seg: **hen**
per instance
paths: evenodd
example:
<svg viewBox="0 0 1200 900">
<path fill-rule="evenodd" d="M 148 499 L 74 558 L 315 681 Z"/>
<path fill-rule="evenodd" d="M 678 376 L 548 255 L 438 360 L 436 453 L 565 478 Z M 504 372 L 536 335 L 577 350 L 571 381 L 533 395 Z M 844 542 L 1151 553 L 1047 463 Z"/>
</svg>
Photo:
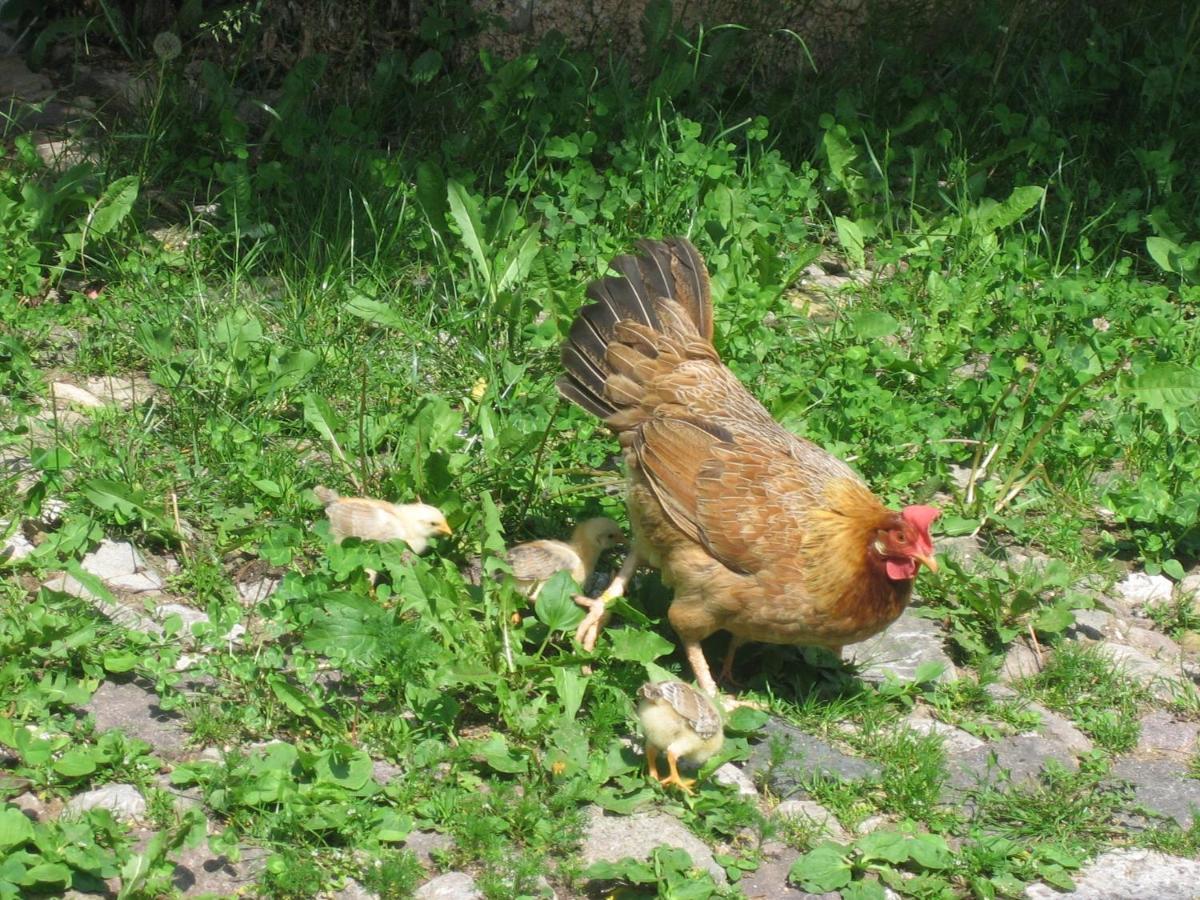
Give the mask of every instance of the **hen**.
<svg viewBox="0 0 1200 900">
<path fill-rule="evenodd" d="M 929 526 L 940 512 L 929 506 L 910 506 L 898 512 L 888 509 L 846 464 L 816 445 L 784 430 L 722 363 L 713 345 L 712 303 L 705 264 L 689 240 L 639 241 L 637 256 L 619 255 L 610 265 L 617 274 L 593 281 L 586 292 L 593 302 L 582 308 L 561 351 L 567 375 L 557 383 L 561 394 L 603 420 L 617 433 L 628 471 L 627 501 L 634 537 L 631 552 L 610 587 L 594 601 L 576 636 L 590 650 L 605 619 L 607 601 L 619 595 L 639 562 L 659 568 L 675 595 L 667 616 L 682 642 L 699 685 L 711 694 L 717 690 L 699 642 L 721 629 L 733 634 L 721 676 L 731 678 L 734 651 L 747 640 L 826 647 L 834 651 L 877 634 L 897 618 L 909 602 L 919 565 L 937 571 Z"/>
<path fill-rule="evenodd" d="M 644 733 L 647 764 L 650 774 L 665 786 L 674 784 L 689 794 L 695 780 L 680 777 L 677 766 L 678 760 L 682 758 L 698 765 L 712 757 L 722 747 L 724 736 L 720 714 L 711 699 L 683 682 L 645 683 L 639 690 L 638 716 Z M 659 775 L 657 761 L 659 752 L 666 753 L 669 774 L 665 779 Z"/>
</svg>

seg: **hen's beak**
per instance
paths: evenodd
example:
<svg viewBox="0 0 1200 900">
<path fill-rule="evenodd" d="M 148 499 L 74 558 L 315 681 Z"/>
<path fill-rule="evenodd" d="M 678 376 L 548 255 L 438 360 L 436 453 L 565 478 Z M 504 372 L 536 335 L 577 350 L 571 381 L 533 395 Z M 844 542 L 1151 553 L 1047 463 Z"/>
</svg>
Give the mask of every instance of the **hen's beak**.
<svg viewBox="0 0 1200 900">
<path fill-rule="evenodd" d="M 937 573 L 939 568 L 935 558 L 932 554 L 928 555 L 922 554 L 912 554 L 912 559 L 928 568 L 931 573 Z"/>
<path fill-rule="evenodd" d="M 448 536 L 453 533 L 447 522 L 443 522 L 436 526 L 435 529 L 436 533 Z"/>
</svg>

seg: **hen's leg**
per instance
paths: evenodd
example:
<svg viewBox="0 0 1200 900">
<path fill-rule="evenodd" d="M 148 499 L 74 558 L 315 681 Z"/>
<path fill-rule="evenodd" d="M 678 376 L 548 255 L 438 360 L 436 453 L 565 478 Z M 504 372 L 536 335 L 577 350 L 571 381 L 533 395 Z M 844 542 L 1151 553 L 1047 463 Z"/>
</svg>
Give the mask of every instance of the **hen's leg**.
<svg viewBox="0 0 1200 900">
<path fill-rule="evenodd" d="M 718 692 L 716 683 L 713 678 L 699 641 L 684 640 L 684 648 L 688 661 L 694 673 L 697 683 L 702 690 L 711 696 L 716 697 Z"/>
<path fill-rule="evenodd" d="M 581 595 L 574 598 L 579 605 L 589 608 L 588 614 L 578 627 L 575 636 L 577 641 L 589 652 L 593 650 L 599 633 L 610 617 L 606 609 L 608 601 L 623 595 L 626 586 L 639 564 L 637 554 L 634 549 L 626 557 L 619 571 L 612 581 L 599 597 L 592 599 Z"/>
<path fill-rule="evenodd" d="M 663 786 L 675 785 L 679 787 L 686 793 L 691 794 L 695 779 L 687 779 L 680 776 L 677 766 L 677 754 L 668 748 L 667 755 L 669 774 L 667 778 L 661 780 Z"/>
<path fill-rule="evenodd" d="M 741 684 L 734 678 L 733 671 L 734 658 L 737 651 L 741 646 L 747 642 L 746 638 L 737 635 L 733 635 L 723 661 L 722 667 L 719 678 L 722 683 L 737 687 Z"/>
</svg>

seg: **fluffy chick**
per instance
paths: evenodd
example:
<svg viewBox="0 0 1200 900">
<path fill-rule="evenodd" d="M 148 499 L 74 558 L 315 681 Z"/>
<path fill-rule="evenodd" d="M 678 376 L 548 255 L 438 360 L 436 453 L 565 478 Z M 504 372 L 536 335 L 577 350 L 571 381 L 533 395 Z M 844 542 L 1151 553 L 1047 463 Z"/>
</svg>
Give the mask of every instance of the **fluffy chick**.
<svg viewBox="0 0 1200 900">
<path fill-rule="evenodd" d="M 450 535 L 451 530 L 443 514 L 438 508 L 423 503 L 405 504 L 394 504 L 377 499 L 341 496 L 334 490 L 319 485 L 314 488 L 314 495 L 327 506 L 325 510 L 334 539 L 339 543 L 347 537 L 383 542 L 401 540 L 418 556 L 428 550 L 429 540 L 435 535 Z"/>
<path fill-rule="evenodd" d="M 665 786 L 674 784 L 690 794 L 696 779 L 681 778 L 677 767 L 677 761 L 683 757 L 698 765 L 712 757 L 723 745 L 724 735 L 720 713 L 711 698 L 681 681 L 649 682 L 640 687 L 638 713 L 645 739 L 645 749 L 649 773 Z M 660 751 L 666 754 L 670 774 L 665 779 L 659 775 L 657 762 Z"/>
<path fill-rule="evenodd" d="M 556 572 L 567 571 L 582 588 L 591 576 L 601 554 L 606 550 L 625 544 L 625 536 L 618 523 L 606 517 L 586 519 L 575 527 L 569 542 L 553 540 L 536 540 L 516 545 L 507 551 L 506 559 L 512 570 L 512 577 L 520 593 L 534 600 L 543 586 Z"/>
</svg>

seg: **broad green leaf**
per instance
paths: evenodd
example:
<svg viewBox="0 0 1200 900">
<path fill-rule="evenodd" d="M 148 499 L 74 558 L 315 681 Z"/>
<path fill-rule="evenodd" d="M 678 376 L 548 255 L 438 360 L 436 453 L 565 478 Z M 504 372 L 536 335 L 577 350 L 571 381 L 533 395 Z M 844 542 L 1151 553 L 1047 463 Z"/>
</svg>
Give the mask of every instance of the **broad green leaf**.
<svg viewBox="0 0 1200 900">
<path fill-rule="evenodd" d="M 826 844 L 818 847 L 797 859 L 789 871 L 788 881 L 797 884 L 807 891 L 820 893 L 839 890 L 852 882 L 852 872 L 850 864 L 843 851 L 837 847 Z"/>
<path fill-rule="evenodd" d="M 540 249 L 540 230 L 531 226 L 514 252 L 510 250 L 510 259 L 499 277 L 496 287 L 497 292 L 519 285 L 527 276 Z"/>
<path fill-rule="evenodd" d="M 1165 271 L 1173 273 L 1179 273 L 1173 259 L 1183 254 L 1183 249 L 1176 243 L 1166 238 L 1159 236 L 1153 236 L 1146 239 L 1147 251 L 1156 264 Z"/>
<path fill-rule="evenodd" d="M 104 191 L 91 212 L 88 227 L 93 235 L 104 235 L 110 232 L 128 215 L 138 195 L 139 181 L 136 176 L 126 176 L 111 183 Z"/>
<path fill-rule="evenodd" d="M 1056 604 L 1042 609 L 1034 619 L 1032 624 L 1036 631 L 1045 634 L 1060 634 L 1074 624 L 1075 617 L 1072 611 L 1065 606 Z"/>
<path fill-rule="evenodd" d="M 953 854 L 945 840 L 937 834 L 918 834 L 911 839 L 909 849 L 909 858 L 926 869 L 944 869 L 952 867 L 954 863 Z"/>
<path fill-rule="evenodd" d="M 90 774 L 95 771 L 97 767 L 94 748 L 81 748 L 67 751 L 62 757 L 53 763 L 52 768 L 58 773 L 68 777 L 78 777 Z"/>
<path fill-rule="evenodd" d="M 852 317 L 851 322 L 854 333 L 859 337 L 867 339 L 875 339 L 894 334 L 899 328 L 899 322 L 891 315 L 882 311 L 861 311 Z"/>
<path fill-rule="evenodd" d="M 888 829 L 883 829 L 872 832 L 856 841 L 856 848 L 863 854 L 864 858 L 881 860 L 891 863 L 901 863 L 910 858 L 910 838 L 900 832 Z"/>
<path fill-rule="evenodd" d="M 942 675 L 945 670 L 945 664 L 939 661 L 928 660 L 919 664 L 915 670 L 913 680 L 915 684 L 927 684 L 935 681 Z"/>
<path fill-rule="evenodd" d="M 541 589 L 535 602 L 534 611 L 539 621 L 552 631 L 564 631 L 573 630 L 584 618 L 584 610 L 574 601 L 574 597 L 580 592 L 569 572 L 561 571 L 551 577 Z"/>
<path fill-rule="evenodd" d="M 113 673 L 121 673 L 130 671 L 136 666 L 139 658 L 136 654 L 128 651 L 119 651 L 115 650 L 106 652 L 102 658 L 103 665 L 106 671 Z"/>
<path fill-rule="evenodd" d="M 523 756 L 519 755 L 510 748 L 504 735 L 498 732 L 492 732 L 486 740 L 478 743 L 472 748 L 475 754 L 479 755 L 487 765 L 496 771 L 507 774 L 524 774 L 527 770 L 527 761 Z"/>
<path fill-rule="evenodd" d="M 335 784 L 352 791 L 361 790 L 371 779 L 373 768 L 371 757 L 366 753 L 346 744 L 324 750 L 317 758 L 314 768 L 317 782 Z"/>
<path fill-rule="evenodd" d="M 448 210 L 447 197 L 447 185 L 445 177 L 439 166 L 435 163 L 424 161 L 418 164 L 416 175 L 416 192 L 418 201 L 434 229 L 444 238 L 447 230 L 446 215 Z"/>
<path fill-rule="evenodd" d="M 675 650 L 673 644 L 655 632 L 639 630 L 627 627 L 608 631 L 613 647 L 613 656 L 620 660 L 648 663 Z"/>
<path fill-rule="evenodd" d="M 840 891 L 842 900 L 884 900 L 888 896 L 884 889 L 883 885 L 876 881 L 857 881 L 846 886 Z"/>
<path fill-rule="evenodd" d="M 404 318 L 397 313 L 391 305 L 373 300 L 364 295 L 355 293 L 342 307 L 347 313 L 377 326 L 391 328 L 405 328 L 409 325 Z"/>
<path fill-rule="evenodd" d="M 1037 186 L 1019 186 L 1013 190 L 1007 199 L 999 203 L 989 200 L 982 201 L 969 215 L 981 231 L 990 232 L 1009 227 L 1020 219 L 1040 202 L 1045 193 L 1044 188 Z"/>
<path fill-rule="evenodd" d="M 27 869 L 22 880 L 22 884 L 30 887 L 40 885 L 56 884 L 65 886 L 70 883 L 72 876 L 72 871 L 70 867 L 62 863 L 42 862 Z"/>
<path fill-rule="evenodd" d="M 856 266 L 862 267 L 865 263 L 864 235 L 860 226 L 854 221 L 839 216 L 835 218 L 835 227 L 839 242 L 847 255 Z"/>
<path fill-rule="evenodd" d="M 734 709 L 728 716 L 725 722 L 726 729 L 731 732 L 743 734 L 757 731 L 762 728 L 770 717 L 766 712 L 748 707 L 742 706 Z"/>
<path fill-rule="evenodd" d="M 305 421 L 312 427 L 329 443 L 337 445 L 336 432 L 341 430 L 342 424 L 339 418 L 325 399 L 315 394 L 310 393 L 305 395 L 303 403 Z"/>
<path fill-rule="evenodd" d="M 1178 410 L 1200 402 L 1200 370 L 1174 362 L 1166 362 L 1151 366 L 1132 379 L 1130 389 L 1137 399 L 1154 409 L 1164 410 L 1171 409 Z"/>
<path fill-rule="evenodd" d="M 387 843 L 395 843 L 404 841 L 412 831 L 415 822 L 411 816 L 390 810 L 382 810 L 379 815 L 374 834 L 376 840 Z"/>
<path fill-rule="evenodd" d="M 19 846 L 34 839 L 34 831 L 30 820 L 19 810 L 15 808 L 10 808 L 0 811 L 0 850 L 6 850 L 12 847 Z"/>
<path fill-rule="evenodd" d="M 431 81 L 440 71 L 443 65 L 443 56 L 438 50 L 431 48 L 421 53 L 413 63 L 411 70 L 411 79 L 419 85 Z"/>
<path fill-rule="evenodd" d="M 563 708 L 563 719 L 569 721 L 574 720 L 581 706 L 587 684 L 587 681 L 574 670 L 560 666 L 553 669 L 553 679 L 556 691 Z"/>
<path fill-rule="evenodd" d="M 1177 581 L 1181 580 L 1185 577 L 1186 573 L 1181 563 L 1174 558 L 1165 560 L 1162 564 L 1162 571 L 1171 578 Z"/>
<path fill-rule="evenodd" d="M 845 168 L 851 164 L 857 155 L 857 151 L 853 144 L 844 133 L 844 129 L 838 125 L 825 131 L 823 138 L 823 145 L 830 167 L 831 173 L 838 182 L 844 184 L 845 180 Z"/>
<path fill-rule="evenodd" d="M 484 282 L 490 285 L 492 281 L 489 254 L 485 245 L 483 229 L 479 219 L 477 202 L 459 182 L 450 179 L 447 190 L 447 198 L 451 214 Z"/>
</svg>

